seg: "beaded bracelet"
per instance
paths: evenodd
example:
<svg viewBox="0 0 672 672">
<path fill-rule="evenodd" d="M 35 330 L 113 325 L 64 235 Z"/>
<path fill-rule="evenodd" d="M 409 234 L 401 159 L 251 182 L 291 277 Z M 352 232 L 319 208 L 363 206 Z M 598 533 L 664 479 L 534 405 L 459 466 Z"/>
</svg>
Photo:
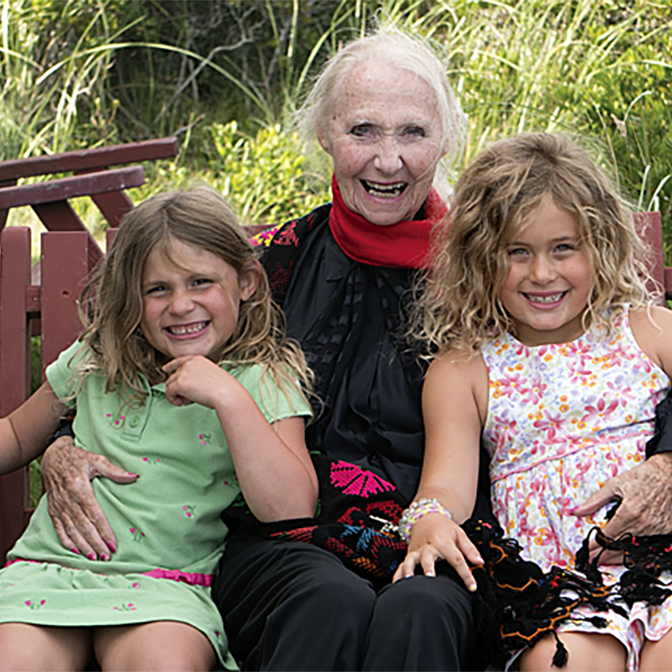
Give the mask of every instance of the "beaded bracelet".
<svg viewBox="0 0 672 672">
<path fill-rule="evenodd" d="M 412 502 L 408 508 L 403 511 L 398 524 L 398 535 L 408 543 L 410 542 L 410 536 L 413 528 L 420 518 L 431 513 L 440 513 L 452 520 L 452 515 L 450 511 L 442 505 L 440 501 L 436 498 L 429 499 L 427 498 L 422 498 L 419 500 Z"/>
</svg>

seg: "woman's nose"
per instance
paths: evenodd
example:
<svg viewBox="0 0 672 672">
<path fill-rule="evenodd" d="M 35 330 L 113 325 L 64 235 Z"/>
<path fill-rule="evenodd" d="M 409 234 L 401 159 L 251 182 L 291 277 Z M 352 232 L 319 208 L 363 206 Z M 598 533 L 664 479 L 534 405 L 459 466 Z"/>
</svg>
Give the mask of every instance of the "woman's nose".
<svg viewBox="0 0 672 672">
<path fill-rule="evenodd" d="M 383 174 L 388 175 L 393 175 L 399 171 L 403 166 L 403 162 L 398 144 L 395 138 L 385 136 L 377 145 L 377 150 L 373 164 L 376 169 Z"/>
</svg>

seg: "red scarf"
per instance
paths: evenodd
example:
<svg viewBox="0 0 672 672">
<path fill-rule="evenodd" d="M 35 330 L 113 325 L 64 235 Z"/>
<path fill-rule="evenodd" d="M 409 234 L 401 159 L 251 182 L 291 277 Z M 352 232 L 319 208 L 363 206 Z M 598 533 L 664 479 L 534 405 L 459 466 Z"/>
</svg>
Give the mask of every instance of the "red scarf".
<svg viewBox="0 0 672 672">
<path fill-rule="evenodd" d="M 332 181 L 333 203 L 329 221 L 331 231 L 338 245 L 348 257 L 358 262 L 370 265 L 391 268 L 425 268 L 428 259 L 430 236 L 433 226 L 447 214 L 447 207 L 433 187 L 430 191 L 424 205 L 426 219 L 422 220 L 401 221 L 393 225 L 385 226 L 374 225 L 360 215 L 352 212 L 344 203 L 334 175 Z"/>
</svg>

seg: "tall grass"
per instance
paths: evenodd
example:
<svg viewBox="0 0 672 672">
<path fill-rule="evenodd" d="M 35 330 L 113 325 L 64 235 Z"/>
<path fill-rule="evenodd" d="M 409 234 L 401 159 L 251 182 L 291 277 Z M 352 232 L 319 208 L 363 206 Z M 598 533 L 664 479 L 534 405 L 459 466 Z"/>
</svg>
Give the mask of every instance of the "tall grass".
<svg viewBox="0 0 672 672">
<path fill-rule="evenodd" d="M 2 15 L 0 63 L 0 159 L 179 133 L 183 150 L 179 163 L 148 170 L 151 182 L 138 196 L 199 176 L 223 189 L 246 222 L 281 220 L 305 211 L 317 200 L 326 197 L 328 181 L 291 153 L 299 151 L 288 123 L 321 63 L 345 41 L 363 34 L 375 17 L 427 38 L 450 57 L 450 76 L 470 120 L 469 138 L 457 172 L 492 140 L 527 130 L 563 130 L 580 136 L 629 198 L 641 208 L 662 210 L 667 246 L 672 245 L 672 63 L 672 0 L 230 0 L 224 3 L 178 0 L 168 3 L 130 3 L 119 0 L 0 0 Z"/>
</svg>

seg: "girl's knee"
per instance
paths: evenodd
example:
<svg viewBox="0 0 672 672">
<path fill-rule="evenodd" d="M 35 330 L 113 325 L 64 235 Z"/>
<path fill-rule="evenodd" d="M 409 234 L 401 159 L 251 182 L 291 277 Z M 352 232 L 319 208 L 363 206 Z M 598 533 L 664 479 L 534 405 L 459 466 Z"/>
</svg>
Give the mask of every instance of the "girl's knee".
<svg viewBox="0 0 672 672">
<path fill-rule="evenodd" d="M 211 644 L 205 635 L 192 626 L 180 622 L 166 621 L 127 626 L 102 628 L 96 631 L 94 638 L 96 656 L 102 670 L 114 670 L 120 672 L 124 670 L 144 670 L 154 672 L 200 670 L 210 670 L 214 668 L 216 656 Z"/>
</svg>

